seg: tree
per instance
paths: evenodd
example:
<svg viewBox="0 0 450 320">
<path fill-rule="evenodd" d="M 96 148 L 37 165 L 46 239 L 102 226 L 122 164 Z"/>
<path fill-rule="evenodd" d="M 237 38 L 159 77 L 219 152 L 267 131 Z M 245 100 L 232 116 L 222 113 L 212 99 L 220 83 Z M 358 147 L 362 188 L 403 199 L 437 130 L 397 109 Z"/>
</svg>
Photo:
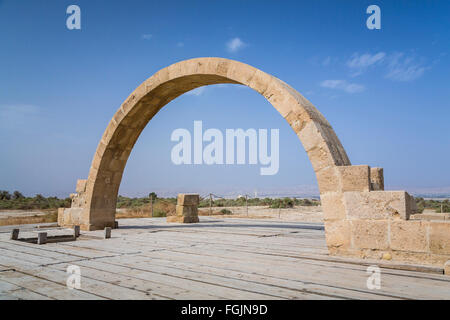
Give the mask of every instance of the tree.
<svg viewBox="0 0 450 320">
<path fill-rule="evenodd" d="M 152 198 L 154 201 L 157 197 L 157 194 L 155 192 L 151 192 L 149 195 L 149 198 Z"/>
<path fill-rule="evenodd" d="M 10 200 L 11 198 L 11 194 L 7 191 L 3 190 L 1 191 L 0 192 L 0 200 Z"/>
<path fill-rule="evenodd" d="M 13 199 L 17 200 L 19 199 L 23 199 L 24 197 L 22 193 L 18 191 L 14 191 L 13 195 Z"/>
</svg>

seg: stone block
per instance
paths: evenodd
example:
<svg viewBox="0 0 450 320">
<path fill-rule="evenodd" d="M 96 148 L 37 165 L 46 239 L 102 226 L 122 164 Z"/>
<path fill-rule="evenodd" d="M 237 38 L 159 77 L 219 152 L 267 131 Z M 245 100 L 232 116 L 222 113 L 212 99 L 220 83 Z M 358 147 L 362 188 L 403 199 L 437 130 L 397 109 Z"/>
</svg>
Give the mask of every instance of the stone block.
<svg viewBox="0 0 450 320">
<path fill-rule="evenodd" d="M 11 234 L 10 239 L 13 240 L 18 240 L 19 234 L 19 229 L 13 229 L 11 232 Z"/>
<path fill-rule="evenodd" d="M 317 172 L 327 167 L 334 166 L 335 162 L 331 155 L 331 152 L 325 142 L 322 142 L 320 145 L 307 151 L 307 153 L 312 165 L 315 172 Z"/>
<path fill-rule="evenodd" d="M 370 173 L 369 166 L 365 165 L 358 165 L 354 166 L 337 166 L 336 168 L 339 176 L 340 184 L 340 192 L 359 191 L 370 191 Z"/>
<path fill-rule="evenodd" d="M 312 121 L 310 121 L 305 124 L 304 128 L 300 131 L 298 135 L 301 141 L 304 148 L 307 152 L 312 149 L 318 147 L 323 143 L 324 139 L 320 125 L 320 124 L 316 123 Z"/>
<path fill-rule="evenodd" d="M 197 206 L 189 205 L 190 206 L 182 205 L 176 205 L 176 216 L 198 216 L 198 208 Z"/>
<path fill-rule="evenodd" d="M 39 245 L 46 244 L 47 242 L 47 232 L 38 232 L 37 243 Z"/>
<path fill-rule="evenodd" d="M 450 222 L 444 221 L 446 222 L 440 222 L 430 221 L 430 231 L 429 235 L 430 239 L 430 250 L 432 253 L 446 255 L 450 255 Z"/>
<path fill-rule="evenodd" d="M 354 248 L 361 249 L 373 249 L 384 250 L 389 248 L 388 235 L 388 220 L 377 221 L 363 220 L 352 220 L 351 223 L 352 245 L 353 243 Z"/>
<path fill-rule="evenodd" d="M 402 251 L 423 252 L 428 252 L 429 248 L 427 236 L 429 223 L 424 221 L 400 220 L 398 221 L 392 221 L 390 225 L 390 245 L 391 249 L 396 250 Z"/>
<path fill-rule="evenodd" d="M 199 195 L 197 194 L 178 194 L 177 201 L 177 205 L 192 206 L 197 206 L 199 203 Z"/>
<path fill-rule="evenodd" d="M 376 191 L 380 191 L 384 190 L 384 177 L 383 168 L 375 167 L 374 168 L 370 168 L 370 176 L 371 190 Z"/>
<path fill-rule="evenodd" d="M 332 220 L 342 220 L 346 219 L 346 209 L 343 202 L 342 198 L 342 194 L 338 192 L 330 192 L 321 194 L 320 199 L 325 221 Z"/>
<path fill-rule="evenodd" d="M 342 220 L 341 221 L 337 220 L 338 221 L 325 221 L 325 225 L 326 241 L 328 247 L 341 248 L 345 249 L 350 247 L 351 243 L 351 232 L 350 225 L 348 221 Z"/>
<path fill-rule="evenodd" d="M 112 228 L 110 227 L 105 227 L 104 232 L 105 232 L 104 234 L 104 238 L 107 239 L 111 238 L 111 232 Z"/>
<path fill-rule="evenodd" d="M 75 237 L 79 237 L 80 235 L 80 226 L 78 225 L 76 225 L 73 227 L 74 231 L 74 235 Z"/>
<path fill-rule="evenodd" d="M 332 192 L 334 193 L 338 191 L 339 189 L 339 181 L 336 167 L 334 166 L 330 166 L 325 168 L 324 168 L 316 172 L 316 176 L 319 187 L 320 193 L 323 194 L 328 192 Z M 339 192 L 341 195 L 342 197 L 342 193 Z"/>
<path fill-rule="evenodd" d="M 86 191 L 86 187 L 87 181 L 86 179 L 79 179 L 78 181 L 77 179 L 76 191 L 78 194 L 82 193 Z"/>
<path fill-rule="evenodd" d="M 373 191 L 369 192 L 345 192 L 343 197 L 345 206 L 347 210 L 347 219 L 370 219 L 374 220 L 393 219 L 398 219 L 409 220 L 410 213 L 409 209 L 408 194 L 403 191 Z"/>
</svg>

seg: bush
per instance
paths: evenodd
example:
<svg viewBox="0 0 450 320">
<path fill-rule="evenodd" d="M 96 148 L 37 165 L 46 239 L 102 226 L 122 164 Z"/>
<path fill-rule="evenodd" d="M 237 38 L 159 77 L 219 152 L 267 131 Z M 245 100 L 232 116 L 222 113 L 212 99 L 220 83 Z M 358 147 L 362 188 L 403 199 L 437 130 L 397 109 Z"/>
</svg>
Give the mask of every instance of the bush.
<svg viewBox="0 0 450 320">
<path fill-rule="evenodd" d="M 232 214 L 232 211 L 227 209 L 223 209 L 219 211 L 221 212 L 219 213 L 225 214 L 223 215 L 228 215 Z"/>
</svg>

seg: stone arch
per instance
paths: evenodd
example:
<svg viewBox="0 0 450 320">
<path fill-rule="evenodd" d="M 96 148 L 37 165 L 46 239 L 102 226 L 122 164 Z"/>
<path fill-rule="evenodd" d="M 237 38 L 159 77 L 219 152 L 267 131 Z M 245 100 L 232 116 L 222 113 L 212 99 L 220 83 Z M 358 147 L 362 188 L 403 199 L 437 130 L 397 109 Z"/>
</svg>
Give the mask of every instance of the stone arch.
<svg viewBox="0 0 450 320">
<path fill-rule="evenodd" d="M 321 113 L 303 96 L 284 82 L 247 64 L 222 58 L 197 58 L 176 63 L 161 70 L 145 81 L 127 98 L 113 117 L 105 131 L 95 153 L 87 180 L 78 180 L 76 194 L 72 194 L 72 208 L 58 210 L 58 225 L 66 227 L 80 225 L 82 230 L 93 230 L 114 227 L 117 195 L 126 163 L 133 147 L 144 127 L 161 108 L 180 95 L 201 86 L 225 83 L 246 85 L 263 95 L 288 122 L 299 138 L 311 162 L 318 181 L 325 225 L 326 242 L 331 254 L 413 261 L 443 265 L 450 257 L 450 223 L 419 221 L 409 221 L 410 215 L 416 211 L 414 198 L 404 191 L 384 191 L 383 168 L 371 168 L 367 165 L 352 166 L 343 147 L 331 126 Z"/>
<path fill-rule="evenodd" d="M 83 229 L 97 229 L 113 225 L 116 207 L 117 196 L 125 165 L 133 147 L 143 129 L 156 113 L 165 105 L 182 94 L 199 87 L 207 85 L 229 83 L 245 85 L 262 94 L 289 123 L 301 141 L 317 175 L 321 171 L 337 166 L 348 166 L 350 162 L 345 151 L 331 126 L 325 118 L 310 102 L 294 89 L 279 79 L 249 65 L 237 61 L 220 58 L 197 58 L 176 63 L 159 71 L 141 84 L 125 101 L 113 117 L 105 131 L 94 156 L 85 188 L 84 198 L 80 204 L 84 209 L 81 215 Z M 320 190 L 323 179 L 318 179 Z"/>
</svg>

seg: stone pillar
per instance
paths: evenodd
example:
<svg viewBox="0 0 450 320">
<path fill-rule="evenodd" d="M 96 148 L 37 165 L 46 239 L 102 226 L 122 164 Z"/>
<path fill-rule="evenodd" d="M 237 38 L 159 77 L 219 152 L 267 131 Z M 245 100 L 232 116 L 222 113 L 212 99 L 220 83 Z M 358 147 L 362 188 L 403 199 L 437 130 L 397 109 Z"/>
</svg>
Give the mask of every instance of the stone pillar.
<svg viewBox="0 0 450 320">
<path fill-rule="evenodd" d="M 199 194 L 179 194 L 177 198 L 177 202 L 175 215 L 171 215 L 167 216 L 167 222 L 184 223 L 195 223 L 199 222 L 198 214 Z"/>
<path fill-rule="evenodd" d="M 384 189 L 384 179 L 383 168 L 375 167 L 374 168 L 370 168 L 370 176 L 371 190 L 374 191 L 383 191 Z"/>
</svg>

